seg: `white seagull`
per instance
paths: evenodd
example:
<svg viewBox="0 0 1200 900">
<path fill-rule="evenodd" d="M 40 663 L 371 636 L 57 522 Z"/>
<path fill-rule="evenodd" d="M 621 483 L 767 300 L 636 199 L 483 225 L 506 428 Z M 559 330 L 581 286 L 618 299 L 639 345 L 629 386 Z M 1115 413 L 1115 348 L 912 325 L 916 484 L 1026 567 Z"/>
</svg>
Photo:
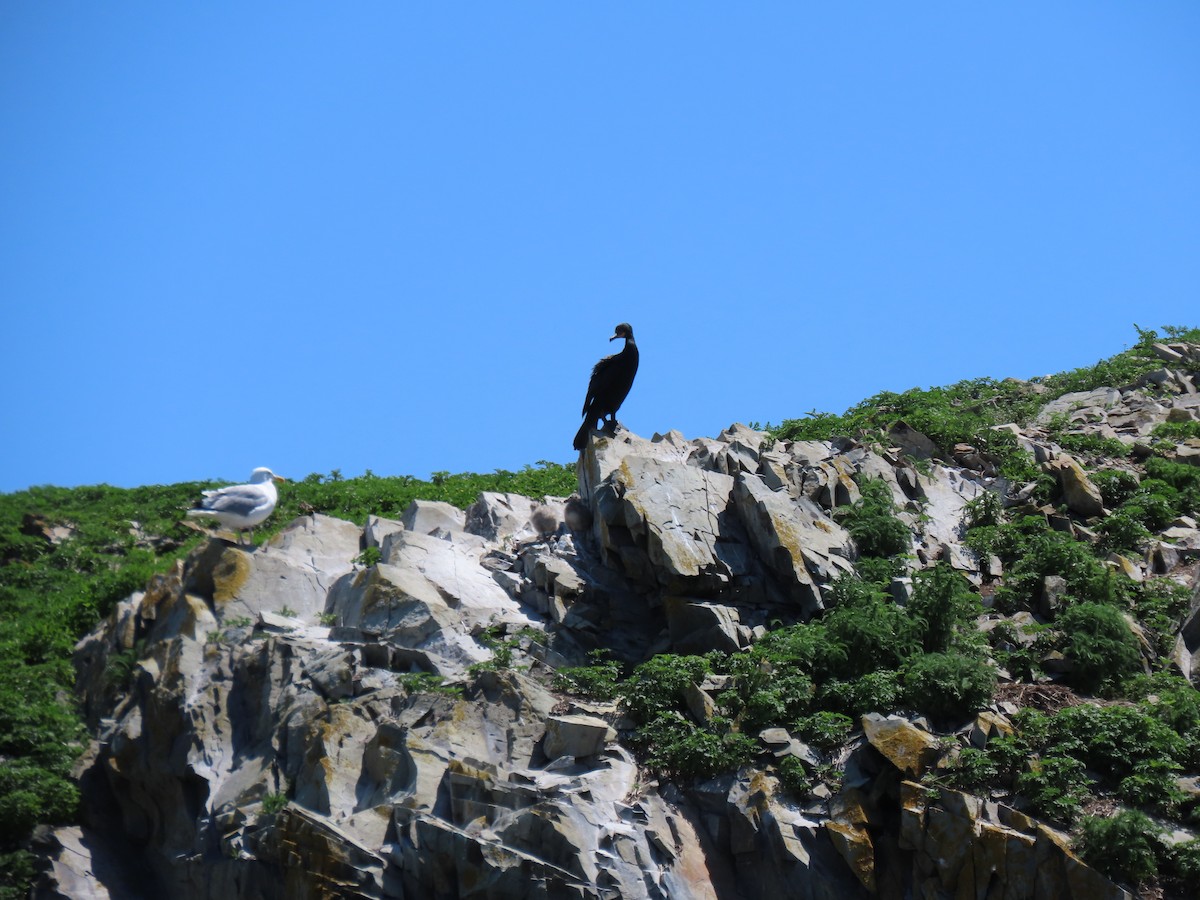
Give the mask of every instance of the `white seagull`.
<svg viewBox="0 0 1200 900">
<path fill-rule="evenodd" d="M 242 544 L 242 533 L 244 529 L 251 529 L 268 518 L 275 509 L 278 499 L 275 482 L 286 480 L 263 466 L 253 471 L 247 484 L 229 486 L 224 488 L 203 491 L 204 497 L 196 508 L 186 512 L 189 517 L 214 517 L 222 526 L 238 531 L 238 544 Z"/>
</svg>

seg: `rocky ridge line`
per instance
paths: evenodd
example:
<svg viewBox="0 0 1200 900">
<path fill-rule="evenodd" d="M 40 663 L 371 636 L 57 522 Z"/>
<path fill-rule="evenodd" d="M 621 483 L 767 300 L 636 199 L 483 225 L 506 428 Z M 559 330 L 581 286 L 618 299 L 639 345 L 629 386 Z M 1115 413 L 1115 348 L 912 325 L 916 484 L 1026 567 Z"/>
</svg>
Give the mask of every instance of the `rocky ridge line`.
<svg viewBox="0 0 1200 900">
<path fill-rule="evenodd" d="M 763 764 L 687 788 L 647 780 L 620 736 L 620 710 L 554 694 L 546 675 L 602 646 L 633 663 L 659 652 L 735 651 L 751 646 L 772 621 L 804 621 L 824 608 L 829 583 L 854 567 L 858 549 L 832 512 L 857 500 L 862 477 L 884 479 L 911 534 L 914 569 L 944 560 L 976 583 L 1002 574 L 996 560 L 981 560 L 962 542 L 966 505 L 990 489 L 1019 505 L 1024 486 L 1003 483 L 986 456 L 965 445 L 940 461 L 912 430 L 894 429 L 895 447 L 878 450 L 846 440 L 778 442 L 738 425 L 714 439 L 597 435 L 580 460 L 580 500 L 485 494 L 467 511 L 418 501 L 399 522 L 371 518 L 364 528 L 320 515 L 303 518 L 253 553 L 215 539 L 124 603 L 76 649 L 81 697 L 95 740 L 82 774 L 88 824 L 48 837 L 51 866 L 38 897 L 659 897 L 663 898 L 945 896 L 984 891 L 998 876 L 1012 897 L 1120 897 L 1128 894 L 1074 858 L 1063 834 L 1000 804 L 942 789 L 934 796 L 918 783 L 938 744 L 921 721 L 870 715 L 841 758 L 842 790 L 800 805 L 782 790 L 769 762 L 781 756 L 814 754 L 781 728 L 760 735 Z M 1200 397 L 1191 378 L 1167 368 L 1136 385 L 1058 398 L 1027 428 L 1009 426 L 1035 458 L 1057 474 L 1075 517 L 1063 525 L 1087 532 L 1083 518 L 1104 515 L 1086 471 L 1040 427 L 1065 414 L 1078 430 L 1139 445 L 1158 422 L 1200 419 Z M 1111 561 L 1133 578 L 1169 572 L 1200 553 L 1196 522 L 1181 519 L 1155 538 L 1142 558 Z M 1176 644 L 1176 665 L 1190 678 L 1200 643 L 1200 616 L 1194 606 Z M 963 737 L 984 740 L 1004 713 L 995 707 Z M 1165 361 L 1196 354 L 1196 347 L 1162 345 Z M 111 676 L 120 658 L 135 661 L 126 683 Z M 1176 458 L 1198 465 L 1200 450 L 1184 442 Z M 365 548 L 376 548 L 378 565 L 355 564 Z"/>
</svg>

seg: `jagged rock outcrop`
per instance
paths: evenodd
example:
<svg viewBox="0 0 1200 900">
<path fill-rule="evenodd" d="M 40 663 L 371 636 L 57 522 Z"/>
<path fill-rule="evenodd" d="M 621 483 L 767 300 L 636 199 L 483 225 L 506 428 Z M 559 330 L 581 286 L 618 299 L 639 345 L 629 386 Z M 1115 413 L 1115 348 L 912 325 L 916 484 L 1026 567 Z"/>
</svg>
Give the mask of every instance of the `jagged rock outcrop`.
<svg viewBox="0 0 1200 900">
<path fill-rule="evenodd" d="M 515 897 L 810 898 L 990 896 L 998 878 L 1011 898 L 1120 898 L 1125 893 L 1075 859 L 1061 835 L 1005 806 L 944 790 L 932 795 L 916 782 L 938 755 L 939 741 L 920 724 L 901 717 L 866 717 L 844 766 L 839 792 L 797 805 L 766 765 L 686 787 L 646 779 L 621 738 L 619 709 L 555 695 L 548 674 L 600 647 L 633 664 L 656 652 L 738 651 L 754 644 L 769 621 L 803 621 L 824 609 L 831 581 L 853 568 L 858 551 L 835 511 L 857 501 L 861 477 L 883 478 L 912 534 L 913 568 L 944 559 L 976 582 L 999 573 L 962 543 L 968 504 L 990 489 L 1019 504 L 1021 485 L 1006 485 L 972 447 L 939 461 L 934 445 L 907 426 L 892 430 L 896 448 L 874 449 L 846 440 L 772 443 L 761 433 L 738 425 L 714 439 L 596 434 L 579 460 L 579 499 L 484 494 L 464 513 L 443 504 L 416 503 L 398 522 L 372 517 L 363 527 L 321 516 L 301 518 L 253 553 L 215 540 L 123 603 L 76 650 L 80 697 L 95 740 L 82 776 L 88 814 L 84 830 L 61 830 L 40 896 L 106 896 L 197 898 L 400 898 Z M 1200 414 L 1200 399 L 1188 379 L 1164 369 L 1177 392 L 1166 400 L 1114 389 L 1058 398 L 1038 418 L 1044 424 L 1057 415 L 1131 443 L 1142 440 L 1156 421 Z M 1099 493 L 1035 424 L 1017 437 L 1078 490 L 1068 502 L 1080 516 L 1099 515 Z M 1152 572 L 1165 552 L 1196 555 L 1200 546 L 1194 523 L 1181 522 L 1143 559 L 1121 559 L 1130 576 Z M 764 762 L 789 754 L 814 767 L 823 760 L 782 728 L 760 737 Z M 1186 674 L 1200 648 L 1200 614 L 1193 612 L 1176 653 Z M 998 713 L 970 733 L 980 740 L 1005 725 Z M 379 548 L 378 565 L 356 565 L 363 547 Z M 705 692 L 696 685 L 697 720 L 705 720 Z"/>
</svg>

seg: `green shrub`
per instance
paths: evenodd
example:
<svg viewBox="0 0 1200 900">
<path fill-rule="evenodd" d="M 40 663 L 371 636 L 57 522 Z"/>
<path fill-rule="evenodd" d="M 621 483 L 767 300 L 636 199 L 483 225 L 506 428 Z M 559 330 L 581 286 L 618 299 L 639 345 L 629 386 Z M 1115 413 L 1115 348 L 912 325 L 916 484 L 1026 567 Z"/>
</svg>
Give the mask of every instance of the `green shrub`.
<svg viewBox="0 0 1200 900">
<path fill-rule="evenodd" d="M 1185 769 L 1192 772 L 1200 770 L 1200 692 L 1186 679 L 1179 675 L 1163 671 L 1150 676 L 1141 676 L 1127 681 L 1124 686 L 1125 697 L 1141 702 L 1141 709 L 1162 723 L 1180 737 L 1182 745 L 1172 752 L 1171 757 Z"/>
<path fill-rule="evenodd" d="M 813 682 L 803 671 L 789 661 L 755 650 L 731 655 L 724 666 L 724 674 L 731 675 L 729 685 L 716 699 L 724 714 L 734 720 L 738 730 L 754 733 L 763 728 L 793 720 L 807 709 L 814 692 Z"/>
<path fill-rule="evenodd" d="M 265 796 L 262 801 L 262 810 L 265 815 L 274 815 L 282 811 L 287 805 L 288 799 L 285 793 L 277 792 L 279 793 L 271 793 Z"/>
<path fill-rule="evenodd" d="M 998 782 L 1000 775 L 1000 768 L 995 759 L 984 751 L 971 747 L 964 747 L 945 769 L 938 776 L 951 786 L 969 792 L 987 788 Z"/>
<path fill-rule="evenodd" d="M 711 671 L 711 660 L 702 656 L 686 656 L 671 654 L 660 654 L 637 666 L 621 690 L 621 696 L 630 716 L 638 723 L 648 723 L 661 714 L 686 708 L 685 693 L 689 686 L 700 684 Z"/>
<path fill-rule="evenodd" d="M 797 757 L 789 756 L 781 760 L 778 767 L 780 781 L 783 787 L 797 799 L 802 799 L 811 794 L 813 787 L 811 779 L 803 763 Z"/>
<path fill-rule="evenodd" d="M 1060 751 L 1076 754 L 1092 771 L 1118 785 L 1123 779 L 1147 771 L 1147 764 L 1177 764 L 1187 757 L 1188 749 L 1179 734 L 1143 708 L 1118 704 L 1101 706 L 1090 704 L 1081 704 L 1063 710 L 1048 720 L 1047 743 Z"/>
<path fill-rule="evenodd" d="M 1169 422 L 1160 423 L 1154 426 L 1151 432 L 1152 437 L 1170 440 L 1178 443 L 1188 439 L 1200 439 L 1200 421 Z"/>
<path fill-rule="evenodd" d="M 1053 440 L 1067 452 L 1075 454 L 1094 454 L 1114 458 L 1122 458 L 1129 455 L 1130 449 L 1127 445 L 1115 438 L 1108 438 L 1095 433 L 1064 432 L 1052 435 Z"/>
<path fill-rule="evenodd" d="M 1160 850 L 1159 829 L 1146 815 L 1135 810 L 1122 810 L 1111 818 L 1087 817 L 1081 822 L 1079 836 L 1074 847 L 1085 862 L 1112 878 L 1133 883 L 1143 882 L 1158 875 L 1158 857 Z"/>
<path fill-rule="evenodd" d="M 770 659 L 789 664 L 824 679 L 833 673 L 845 670 L 848 656 L 846 648 L 835 639 L 820 619 L 810 623 L 788 626 L 771 631 L 756 645 L 757 649 L 765 653 Z"/>
<path fill-rule="evenodd" d="M 1020 774 L 1017 779 L 1017 789 L 1028 801 L 1036 813 L 1062 824 L 1071 824 L 1078 814 L 1081 805 L 1089 795 L 1089 781 L 1085 773 L 1085 766 L 1079 759 L 1068 756 L 1049 756 L 1033 761 L 1031 770 Z"/>
<path fill-rule="evenodd" d="M 900 680 L 900 674 L 897 670 L 885 669 L 866 674 L 851 680 L 832 679 L 818 687 L 817 700 L 824 708 L 857 718 L 868 712 L 890 712 L 900 708 L 904 695 Z"/>
<path fill-rule="evenodd" d="M 1145 580 L 1138 590 L 1132 594 L 1134 613 L 1146 632 L 1147 636 L 1160 660 L 1167 658 L 1173 653 L 1177 631 L 1189 607 L 1191 593 L 1188 588 L 1169 578 L 1155 578 Z"/>
<path fill-rule="evenodd" d="M 828 640 L 843 650 L 828 661 L 816 661 L 818 672 L 826 672 L 844 679 L 858 678 L 878 669 L 895 669 L 917 648 L 916 627 L 903 608 L 886 599 L 871 586 L 851 576 L 843 576 L 834 585 L 833 596 L 837 597 L 837 605 L 822 616 L 821 623 Z"/>
<path fill-rule="evenodd" d="M 1140 761 L 1134 765 L 1133 773 L 1120 780 L 1117 792 L 1121 799 L 1128 803 L 1152 809 L 1171 816 L 1176 811 L 1185 796 L 1178 786 L 1177 779 L 1182 770 L 1181 766 L 1172 760 L 1160 758 Z"/>
<path fill-rule="evenodd" d="M 860 486 L 861 496 L 859 502 L 849 507 L 843 507 L 835 513 L 854 540 L 862 556 L 886 558 L 907 552 L 911 549 L 912 538 L 908 527 L 896 517 L 891 489 L 882 479 L 867 479 Z"/>
<path fill-rule="evenodd" d="M 975 618 L 982 612 L 982 603 L 964 576 L 945 563 L 939 563 L 931 568 L 921 571 L 915 576 L 913 595 L 905 609 L 917 627 L 917 638 L 926 652 L 944 652 L 951 648 L 960 629 L 967 627 L 974 631 Z"/>
<path fill-rule="evenodd" d="M 560 668 L 555 674 L 554 684 L 557 690 L 599 700 L 611 700 L 617 698 L 620 687 L 621 666 L 613 660 L 604 659 L 605 650 L 593 651 L 590 655 L 595 662 L 590 666 Z"/>
<path fill-rule="evenodd" d="M 1102 469 L 1091 474 L 1090 478 L 1094 484 L 1101 492 L 1104 506 L 1109 509 L 1114 509 L 1132 497 L 1139 487 L 1139 479 L 1136 474 L 1120 469 Z"/>
<path fill-rule="evenodd" d="M 758 749 L 757 741 L 747 735 L 731 731 L 727 720 L 713 719 L 703 727 L 698 727 L 692 720 L 673 710 L 659 713 L 638 731 L 635 741 L 645 754 L 644 761 L 647 766 L 668 776 L 682 779 L 705 778 L 736 769 L 753 758 Z"/>
<path fill-rule="evenodd" d="M 1168 485 L 1177 492 L 1175 507 L 1179 512 L 1194 512 L 1200 509 L 1200 468 L 1155 456 L 1146 461 L 1145 468 L 1148 477 Z"/>
<path fill-rule="evenodd" d="M 1061 532 L 1051 530 L 1039 517 L 1028 517 L 1010 526 L 1001 526 L 1002 534 L 994 541 L 1008 567 L 1004 581 L 996 593 L 996 601 L 999 608 L 1011 611 L 1031 608 L 1040 592 L 1046 575 L 1056 575 L 1065 578 L 1068 595 L 1075 600 L 1105 601 L 1124 588 L 1113 581 L 1111 573 L 1093 554 L 1090 547 Z"/>
<path fill-rule="evenodd" d="M 1150 539 L 1151 533 L 1142 522 L 1148 517 L 1146 511 L 1136 504 L 1127 503 L 1102 520 L 1097 529 L 1099 536 L 1099 548 L 1105 551 L 1126 552 L 1135 552 Z"/>
<path fill-rule="evenodd" d="M 66 777 L 24 759 L 0 761 L 0 841 L 11 844 L 19 840 L 38 823 L 64 824 L 74 821 L 79 801 L 78 787 Z"/>
<path fill-rule="evenodd" d="M 990 526 L 998 526 L 1004 521 L 1003 506 L 1000 494 L 991 490 L 985 490 L 975 498 L 967 502 L 964 507 L 964 523 L 967 529 Z"/>
<path fill-rule="evenodd" d="M 849 737 L 855 726 L 855 721 L 848 716 L 830 711 L 821 711 L 795 720 L 793 727 L 804 741 L 823 750 L 829 751 L 841 746 Z"/>
<path fill-rule="evenodd" d="M 938 652 L 915 656 L 904 672 L 904 687 L 908 702 L 913 707 L 939 720 L 964 719 L 987 704 L 995 687 L 996 677 L 994 669 L 985 661 L 956 653 L 942 653 Z"/>
<path fill-rule="evenodd" d="M 1086 602 L 1071 607 L 1059 616 L 1055 626 L 1061 635 L 1059 646 L 1072 665 L 1067 677 L 1071 685 L 1083 692 L 1094 693 L 1111 690 L 1126 678 L 1139 673 L 1141 660 L 1139 644 L 1121 612 L 1115 607 L 1105 604 Z"/>
<path fill-rule="evenodd" d="M 1200 883 L 1200 839 L 1193 839 L 1181 843 L 1162 846 L 1160 856 L 1163 873 L 1177 882 L 1180 888 L 1179 896 L 1185 896 L 1184 891 Z"/>
</svg>

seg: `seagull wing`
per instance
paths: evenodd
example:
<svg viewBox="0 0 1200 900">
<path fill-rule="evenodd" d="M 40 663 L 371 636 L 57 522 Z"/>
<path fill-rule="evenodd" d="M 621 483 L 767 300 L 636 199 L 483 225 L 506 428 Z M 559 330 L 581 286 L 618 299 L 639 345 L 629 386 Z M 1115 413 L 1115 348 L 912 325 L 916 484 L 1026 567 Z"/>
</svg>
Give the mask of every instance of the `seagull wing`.
<svg viewBox="0 0 1200 900">
<path fill-rule="evenodd" d="M 265 491 L 257 485 L 237 485 L 209 492 L 199 506 L 204 510 L 245 517 L 269 504 L 270 500 Z"/>
</svg>

